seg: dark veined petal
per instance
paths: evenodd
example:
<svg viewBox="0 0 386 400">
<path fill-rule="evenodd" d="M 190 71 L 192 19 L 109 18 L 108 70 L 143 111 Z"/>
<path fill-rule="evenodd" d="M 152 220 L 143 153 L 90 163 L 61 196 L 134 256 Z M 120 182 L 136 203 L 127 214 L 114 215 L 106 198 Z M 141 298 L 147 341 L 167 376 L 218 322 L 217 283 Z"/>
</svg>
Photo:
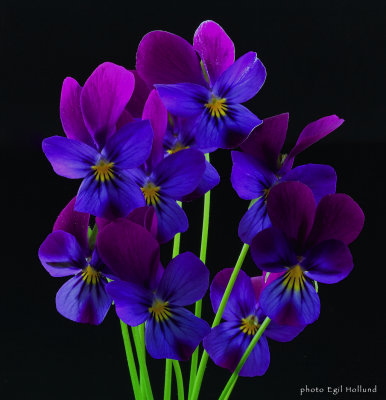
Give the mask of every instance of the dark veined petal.
<svg viewBox="0 0 386 400">
<path fill-rule="evenodd" d="M 109 283 L 106 288 L 107 292 L 113 300 L 116 308 L 116 312 L 119 318 L 129 326 L 136 326 L 141 324 L 147 320 L 150 316 L 149 308 L 152 306 L 153 293 L 149 290 L 141 286 L 129 282 L 117 280 Z"/>
<path fill-rule="evenodd" d="M 135 81 L 135 85 L 133 93 L 125 109 L 135 118 L 141 118 L 146 101 L 151 91 L 145 81 L 139 75 L 138 71 L 134 70 L 129 71 L 134 75 Z"/>
<path fill-rule="evenodd" d="M 256 305 L 256 301 L 252 284 L 251 279 L 244 271 L 240 270 L 235 282 L 234 286 L 231 292 L 223 314 L 223 318 L 228 321 L 239 320 L 248 316 L 253 312 Z M 217 312 L 229 280 L 233 271 L 233 268 L 226 268 L 215 275 L 210 288 L 210 296 L 213 309 L 215 313 Z"/>
<path fill-rule="evenodd" d="M 39 258 L 45 269 L 49 272 L 51 276 L 57 277 L 61 277 L 75 274 L 86 266 L 86 255 L 74 236 L 70 233 L 58 230 L 48 235 L 47 237 L 39 249 Z"/>
<path fill-rule="evenodd" d="M 216 81 L 213 87 L 214 94 L 222 98 L 225 98 L 230 104 L 237 104 L 245 102 L 255 96 L 264 83 L 266 76 L 266 72 L 265 68 L 254 52 L 248 52 L 242 56 L 226 69 Z"/>
<path fill-rule="evenodd" d="M 266 329 L 265 333 L 267 337 L 273 340 L 280 342 L 288 342 L 293 340 L 297 336 L 304 330 L 305 326 L 295 326 L 279 325 L 272 320 Z"/>
<path fill-rule="evenodd" d="M 156 318 L 150 318 L 146 324 L 145 335 L 146 346 L 147 350 L 152 357 L 158 359 L 166 358 L 184 361 L 189 359 L 194 351 L 203 339 L 210 331 L 209 325 L 203 320 L 196 317 L 189 311 L 181 307 L 170 307 L 170 317 L 165 320 L 157 322 Z"/>
<path fill-rule="evenodd" d="M 198 53 L 201 58 L 210 79 L 211 84 L 213 85 L 217 79 L 229 66 L 233 64 L 235 57 L 235 48 L 233 42 L 220 25 L 213 21 L 209 20 L 201 23 L 194 34 L 193 47 Z"/>
<path fill-rule="evenodd" d="M 98 152 L 93 148 L 82 142 L 58 136 L 53 136 L 43 140 L 42 145 L 42 149 L 54 170 L 58 175 L 73 179 L 83 178 L 90 172 L 92 164 L 94 165 L 99 156 Z"/>
<path fill-rule="evenodd" d="M 172 259 L 165 270 L 156 293 L 162 299 L 173 305 L 180 306 L 190 305 L 199 300 L 205 295 L 209 285 L 209 271 L 199 258 L 190 252 L 185 252 Z"/>
<path fill-rule="evenodd" d="M 240 146 L 242 151 L 256 158 L 270 169 L 275 172 L 278 166 L 278 159 L 282 148 L 284 144 L 288 127 L 289 113 L 284 113 L 269 118 L 265 118 L 262 124 L 255 128 L 245 141 Z"/>
<path fill-rule="evenodd" d="M 77 240 L 86 253 L 88 248 L 88 231 L 90 215 L 88 213 L 84 213 L 78 212 L 74 210 L 74 206 L 76 201 L 76 197 L 74 197 L 66 206 L 61 212 L 57 218 L 54 224 L 53 231 L 61 230 L 69 233 L 73 235 Z"/>
<path fill-rule="evenodd" d="M 105 286 L 107 282 L 100 276 L 95 283 L 91 282 L 87 283 L 83 274 L 79 274 L 67 281 L 59 290 L 56 296 L 56 305 L 58 312 L 67 318 L 75 322 L 86 323 L 94 325 L 99 325 L 104 319 L 109 309 L 112 302 L 111 297 L 107 294 Z"/>
<path fill-rule="evenodd" d="M 81 107 L 86 127 L 99 146 L 103 148 L 107 138 L 115 132 L 117 122 L 129 100 L 134 90 L 134 75 L 125 68 L 109 62 L 105 62 L 97 67 L 86 81 L 82 90 L 80 99 Z"/>
<path fill-rule="evenodd" d="M 351 271 L 353 267 L 353 260 L 349 249 L 346 244 L 338 240 L 327 240 L 322 242 L 321 242 L 311 249 L 304 255 L 304 259 L 301 264 L 308 277 L 319 282 L 332 284 L 338 282 L 346 277 Z"/>
<path fill-rule="evenodd" d="M 249 335 L 242 332 L 239 325 L 234 322 L 224 322 L 211 330 L 210 334 L 205 337 L 203 341 L 203 346 L 216 365 L 227 369 L 233 372 L 237 366 L 240 360 L 252 339 L 254 335 Z M 263 334 L 252 351 L 240 372 L 239 376 L 246 376 L 251 377 L 263 375 L 269 367 L 270 357 L 268 344 L 264 334 Z"/>
</svg>

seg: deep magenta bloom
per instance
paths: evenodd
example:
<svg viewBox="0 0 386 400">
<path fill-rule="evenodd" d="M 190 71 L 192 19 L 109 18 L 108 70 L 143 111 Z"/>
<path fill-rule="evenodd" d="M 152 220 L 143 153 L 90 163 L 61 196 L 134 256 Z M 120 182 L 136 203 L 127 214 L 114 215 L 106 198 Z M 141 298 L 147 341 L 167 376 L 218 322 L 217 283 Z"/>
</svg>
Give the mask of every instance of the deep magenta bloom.
<svg viewBox="0 0 386 400">
<path fill-rule="evenodd" d="M 327 165 L 313 164 L 306 164 L 291 169 L 296 155 L 340 126 L 344 121 L 335 115 L 322 118 L 307 125 L 300 134 L 296 144 L 287 156 L 280 153 L 285 140 L 288 124 L 289 114 L 285 113 L 264 120 L 263 124 L 255 129 L 245 142 L 241 146 L 243 152 L 232 152 L 233 166 L 231 178 L 233 187 L 240 197 L 247 200 L 258 199 L 255 203 L 246 213 L 241 220 L 239 226 L 239 236 L 243 242 L 250 244 L 254 236 L 262 230 L 270 226 L 270 221 L 267 213 L 266 200 L 270 189 L 279 182 L 292 181 L 299 181 L 310 187 L 317 201 L 327 194 L 335 193 L 336 187 L 336 174 L 333 168 Z"/>
<path fill-rule="evenodd" d="M 241 358 L 266 316 L 259 306 L 259 297 L 264 286 L 263 277 L 250 278 L 245 272 L 240 271 L 224 311 L 223 317 L 225 321 L 211 330 L 210 334 L 205 337 L 203 343 L 205 349 L 216 364 L 233 372 Z M 284 342 L 290 341 L 302 331 L 303 327 L 284 326 L 271 322 L 262 335 L 240 372 L 240 376 L 246 376 L 250 377 L 263 375 L 269 367 L 270 358 L 267 337 L 277 341 Z M 210 293 L 213 310 L 217 312 L 219 306 L 233 269 L 224 269 L 215 276 L 210 289 Z"/>
<path fill-rule="evenodd" d="M 320 310 L 320 301 L 311 280 L 331 284 L 344 279 L 353 269 L 353 261 L 348 245 L 359 235 L 364 223 L 364 215 L 358 204 L 345 194 L 332 194 L 323 197 L 317 206 L 311 188 L 299 182 L 284 182 L 274 187 L 268 196 L 267 207 L 272 226 L 258 233 L 251 243 L 251 255 L 258 268 L 264 271 L 282 274 L 265 288 L 260 297 L 260 305 L 265 314 L 277 323 L 295 326 L 309 324 L 318 318 Z"/>
<path fill-rule="evenodd" d="M 43 150 L 57 174 L 72 179 L 83 179 L 77 197 L 75 207 L 77 211 L 89 213 L 100 217 L 109 218 L 125 217 L 132 209 L 146 205 L 143 194 L 130 175 L 129 170 L 143 164 L 150 154 L 153 136 L 152 128 L 148 121 L 134 121 L 125 109 L 134 88 L 134 75 L 122 67 L 109 63 L 105 63 L 98 66 L 86 82 L 82 89 L 73 78 L 66 78 L 63 84 L 61 100 L 61 119 L 67 138 L 56 136 L 43 140 Z"/>
<path fill-rule="evenodd" d="M 118 316 L 126 323 L 131 326 L 136 326 L 147 321 L 145 331 L 146 348 L 153 358 L 167 358 L 181 360 L 187 360 L 204 337 L 210 330 L 209 325 L 184 308 L 184 306 L 192 304 L 203 297 L 208 287 L 209 281 L 209 272 L 203 263 L 193 254 L 188 252 L 175 257 L 169 264 L 160 278 L 155 279 L 159 274 L 159 246 L 150 233 L 139 229 L 135 230 L 129 229 L 125 220 L 121 219 L 107 225 L 98 237 L 97 244 L 100 250 L 101 257 L 120 279 L 108 284 L 107 289 L 114 301 Z"/>
</svg>

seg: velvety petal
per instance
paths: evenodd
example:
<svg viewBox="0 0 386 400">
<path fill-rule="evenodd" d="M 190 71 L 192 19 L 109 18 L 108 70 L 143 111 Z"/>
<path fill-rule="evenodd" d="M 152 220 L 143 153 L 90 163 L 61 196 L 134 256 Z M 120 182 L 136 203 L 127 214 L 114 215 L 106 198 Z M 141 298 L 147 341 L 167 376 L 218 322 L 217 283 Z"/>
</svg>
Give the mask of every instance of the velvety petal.
<svg viewBox="0 0 386 400">
<path fill-rule="evenodd" d="M 306 279 L 303 285 L 299 284 L 288 285 L 287 273 L 275 280 L 264 289 L 260 297 L 260 305 L 263 312 L 275 322 L 282 325 L 297 326 L 303 326 L 312 323 L 319 317 L 320 307 L 320 303 L 319 298 L 312 284 Z"/>
<path fill-rule="evenodd" d="M 270 192 L 267 199 L 267 209 L 272 225 L 277 227 L 285 233 L 287 237 L 296 241 L 300 247 L 307 238 L 313 224 L 316 206 L 314 197 L 310 188 L 299 182 L 284 182 L 273 187 Z"/>
<path fill-rule="evenodd" d="M 266 69 L 258 58 L 256 52 L 248 52 L 242 56 L 223 72 L 216 82 L 213 87 L 213 92 L 221 98 L 226 98 L 227 102 L 234 104 L 243 103 L 255 96 L 264 83 L 266 76 Z"/>
<path fill-rule="evenodd" d="M 267 337 L 273 340 L 280 342 L 288 342 L 292 340 L 303 331 L 305 326 L 295 326 L 279 325 L 272 320 L 266 329 L 265 333 Z"/>
<path fill-rule="evenodd" d="M 217 79 L 229 66 L 233 64 L 235 57 L 235 48 L 233 42 L 220 25 L 213 21 L 208 20 L 201 23 L 194 34 L 193 47 L 200 56 L 210 79 L 211 84 L 213 85 Z"/>
<path fill-rule="evenodd" d="M 266 190 L 270 188 L 277 179 L 274 173 L 268 169 L 256 159 L 250 155 L 235 151 L 231 152 L 233 164 L 231 179 L 232 185 L 241 199 L 250 200 L 264 196 Z"/>
<path fill-rule="evenodd" d="M 192 45 L 182 38 L 176 35 L 163 31 L 152 31 L 145 35 L 141 41 L 138 48 L 136 58 L 136 68 L 139 74 L 146 83 L 151 87 L 155 84 L 171 84 L 184 82 L 188 82 L 205 85 L 205 81 L 202 72 L 199 58 L 194 50 Z"/>
<path fill-rule="evenodd" d="M 59 175 L 72 179 L 84 178 L 90 171 L 92 165 L 94 165 L 99 155 L 95 149 L 77 140 L 74 140 L 58 136 L 53 136 L 43 140 L 42 145 L 43 151 L 50 162 L 55 172 Z"/>
<path fill-rule="evenodd" d="M 217 171 L 213 166 L 213 165 L 206 161 L 205 164 L 205 169 L 201 179 L 196 189 L 191 193 L 187 195 L 182 197 L 182 202 L 186 202 L 191 201 L 197 198 L 199 198 L 219 184 L 220 180 L 220 177 Z"/>
<path fill-rule="evenodd" d="M 298 262 L 296 253 L 292 243 L 290 241 L 281 230 L 275 227 L 271 227 L 266 229 L 265 229 L 256 235 L 251 244 L 251 255 L 253 260 L 259 269 L 271 272 L 280 272 L 286 269 L 284 268 L 289 267 L 297 264 Z"/>
<path fill-rule="evenodd" d="M 76 197 L 74 197 L 66 206 L 61 212 L 57 218 L 54 224 L 53 231 L 61 230 L 69 233 L 75 237 L 83 249 L 88 250 L 88 231 L 90 215 L 87 213 L 83 213 L 75 211 L 74 208 Z"/>
<path fill-rule="evenodd" d="M 39 249 L 39 258 L 45 269 L 49 272 L 51 276 L 58 277 L 73 275 L 77 273 L 87 265 L 86 260 L 86 255 L 74 236 L 72 234 L 58 230 L 48 235 L 47 237 Z"/>
<path fill-rule="evenodd" d="M 255 128 L 245 141 L 240 146 L 243 151 L 244 152 L 256 158 L 271 170 L 276 172 L 278 165 L 278 160 L 280 153 L 285 141 L 288 125 L 289 115 L 288 113 L 284 113 L 269 118 L 265 118 L 262 124 Z"/>
<path fill-rule="evenodd" d="M 240 326 L 234 322 L 225 322 L 212 329 L 210 334 L 204 338 L 203 345 L 210 357 L 216 365 L 227 369 L 233 372 L 237 366 L 240 360 L 251 341 L 254 336 L 245 334 L 240 330 Z M 239 376 L 246 376 L 250 377 L 263 375 L 268 368 L 270 360 L 269 350 L 267 340 L 263 334 L 259 340 L 248 358 L 240 372 Z"/>
<path fill-rule="evenodd" d="M 190 252 L 185 252 L 172 259 L 166 268 L 157 290 L 157 294 L 163 301 L 167 301 L 171 304 L 178 306 L 184 306 L 192 304 L 201 299 L 205 294 L 209 285 L 209 271 L 199 258 Z"/>
<path fill-rule="evenodd" d="M 183 232 L 187 230 L 189 225 L 187 217 L 185 213 L 181 207 L 177 204 L 175 200 L 167 197 L 163 197 L 156 207 L 156 211 L 158 223 L 158 233 L 157 238 L 160 243 L 166 243 L 174 237 L 176 233 Z"/>
<path fill-rule="evenodd" d="M 230 295 L 223 314 L 223 319 L 230 321 L 234 320 L 238 321 L 250 315 L 254 310 L 256 302 L 253 286 L 250 278 L 244 271 L 240 270 Z M 213 310 L 216 314 L 219 307 L 233 270 L 233 268 L 226 268 L 215 275 L 210 288 L 210 296 Z"/>
<path fill-rule="evenodd" d="M 141 207 L 137 208 L 130 212 L 130 213 L 127 217 L 127 219 L 143 227 L 155 237 L 156 237 L 157 233 L 157 225 L 158 225 L 156 213 L 154 208 L 145 206 L 146 207 Z"/>
<path fill-rule="evenodd" d="M 296 155 L 303 151 L 314 143 L 318 141 L 339 127 L 344 121 L 335 115 L 331 115 L 317 120 L 307 125 L 300 134 L 295 146 L 290 152 L 284 163 L 283 167 L 288 170 L 292 167 L 293 162 Z"/>
<path fill-rule="evenodd" d="M 252 205 L 244 215 L 241 220 L 238 229 L 238 234 L 241 240 L 245 243 L 250 244 L 255 236 L 261 231 L 271 226 L 271 222 L 268 216 L 266 206 L 266 202 L 264 198 L 260 198 Z"/>
<path fill-rule="evenodd" d="M 151 234 L 144 228 L 135 223 L 125 219 L 120 219 L 107 225 L 97 236 L 97 247 L 100 255 L 103 261 L 120 279 L 149 288 L 149 283 L 155 276 L 160 263 L 159 244 Z"/>
<path fill-rule="evenodd" d="M 349 244 L 355 240 L 363 228 L 364 222 L 364 214 L 360 207 L 352 198 L 345 194 L 333 194 L 323 197 L 317 206 L 314 224 L 307 245 L 309 246 L 330 239 L 342 240 L 345 244 Z"/>
<path fill-rule="evenodd" d="M 106 158 L 109 162 L 113 162 L 121 168 L 124 169 L 129 169 L 137 167 L 144 163 L 151 151 L 153 136 L 153 131 L 149 121 L 134 121 L 124 126 L 108 140 L 102 152 L 102 156 Z"/>
<path fill-rule="evenodd" d="M 207 103 L 211 97 L 211 93 L 206 87 L 190 83 L 178 83 L 180 84 L 166 85 L 159 84 L 155 85 L 163 103 L 169 112 L 173 115 L 181 117 L 193 117 L 199 115 L 205 108 L 205 103 Z"/>
<path fill-rule="evenodd" d="M 280 181 L 298 181 L 308 186 L 312 191 L 316 202 L 319 202 L 322 197 L 328 194 L 336 193 L 336 184 L 337 178 L 335 170 L 331 166 L 315 164 L 306 164 L 297 167 L 291 170 L 282 177 Z"/>
<path fill-rule="evenodd" d="M 196 189 L 202 177 L 205 170 L 205 157 L 200 151 L 193 149 L 186 149 L 170 155 L 160 162 L 154 170 L 153 173 L 154 178 L 153 179 L 155 184 L 160 187 L 160 193 L 164 194 L 174 199 L 179 199 Z"/>
<path fill-rule="evenodd" d="M 129 100 L 133 92 L 135 83 L 133 74 L 124 68 L 115 64 L 109 62 L 105 62 L 96 68 L 87 80 L 82 90 L 80 99 L 81 107 L 86 127 L 94 139 L 102 149 L 107 139 L 107 138 L 115 132 L 115 127 L 118 120 Z"/>
<path fill-rule="evenodd" d="M 154 135 L 151 153 L 148 162 L 150 164 L 149 169 L 151 170 L 155 166 L 163 159 L 164 153 L 163 145 L 163 141 L 167 126 L 168 118 L 168 114 L 166 109 L 162 102 L 158 93 L 155 89 L 150 94 L 145 104 L 142 116 L 142 119 L 150 121 L 154 134 Z"/>
<path fill-rule="evenodd" d="M 60 103 L 60 116 L 63 128 L 65 133 L 68 138 L 78 140 L 94 147 L 94 142 L 85 125 L 84 122 L 80 104 L 81 87 L 76 80 L 68 76 L 63 82 Z"/>
<path fill-rule="evenodd" d="M 353 260 L 349 249 L 346 244 L 338 240 L 327 240 L 318 244 L 312 248 L 304 255 L 304 259 L 301 263 L 301 265 L 306 272 L 306 275 L 310 278 L 319 282 L 332 284 L 338 282 L 346 277 L 351 271 L 353 267 Z"/>
<path fill-rule="evenodd" d="M 145 103 L 151 91 L 145 81 L 140 77 L 139 73 L 135 70 L 128 70 L 134 75 L 135 81 L 135 85 L 134 90 L 130 99 L 126 107 L 126 109 L 133 117 L 137 118 L 141 118 Z"/>
<path fill-rule="evenodd" d="M 79 189 L 75 206 L 76 210 L 82 212 L 89 212 L 90 214 L 108 219 L 113 219 L 127 216 L 131 210 L 145 205 L 145 200 L 142 192 L 139 186 L 135 183 L 130 174 L 122 170 L 114 171 L 114 178 L 103 182 L 96 180 L 93 174 L 84 179 Z"/>
<path fill-rule="evenodd" d="M 105 287 L 107 282 L 102 277 L 96 284 L 88 283 L 83 279 L 82 274 L 78 274 L 66 282 L 58 291 L 56 297 L 56 305 L 58 312 L 67 318 L 73 321 L 83 323 L 88 323 L 94 325 L 99 325 L 104 319 L 110 307 L 112 300 L 106 291 Z"/>
<path fill-rule="evenodd" d="M 171 313 L 171 317 L 161 322 L 157 322 L 155 318 L 151 318 L 146 324 L 145 335 L 146 346 L 147 350 L 152 357 L 158 359 L 165 358 L 183 361 L 188 360 L 201 341 L 210 331 L 209 325 L 203 320 L 198 318 L 187 310 L 181 307 L 170 308 Z"/>
<path fill-rule="evenodd" d="M 133 283 L 118 280 L 107 284 L 106 290 L 113 300 L 116 308 L 116 312 L 119 318 L 129 326 L 136 326 L 141 324 L 147 320 L 150 316 L 149 308 L 152 304 L 153 294 L 151 291 Z"/>
<path fill-rule="evenodd" d="M 259 300 L 260 295 L 265 286 L 264 277 L 265 276 L 258 276 L 250 278 L 251 280 L 252 286 L 254 291 L 256 302 L 260 301 Z"/>
<path fill-rule="evenodd" d="M 116 129 L 114 130 L 118 131 L 127 124 L 133 122 L 134 120 L 134 119 L 130 113 L 126 110 L 123 110 L 123 111 L 118 120 L 116 124 Z"/>
</svg>

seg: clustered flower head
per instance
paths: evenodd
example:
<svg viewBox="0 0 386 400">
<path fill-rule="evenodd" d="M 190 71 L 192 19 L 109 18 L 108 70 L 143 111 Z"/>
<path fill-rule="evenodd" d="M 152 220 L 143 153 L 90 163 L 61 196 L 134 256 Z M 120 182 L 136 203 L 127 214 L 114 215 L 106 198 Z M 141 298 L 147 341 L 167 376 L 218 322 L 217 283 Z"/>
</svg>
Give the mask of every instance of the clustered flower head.
<svg viewBox="0 0 386 400">
<path fill-rule="evenodd" d="M 59 290 L 55 299 L 58 313 L 75 322 L 100 325 L 112 305 L 122 322 L 132 327 L 143 326 L 146 350 L 152 357 L 185 361 L 191 358 L 201 343 L 214 364 L 243 376 L 264 375 L 269 365 L 270 358 L 267 338 L 283 342 L 292 340 L 319 317 L 320 302 L 315 283 L 338 283 L 353 270 L 353 259 L 348 246 L 359 235 L 364 223 L 364 215 L 358 204 L 346 194 L 336 194 L 337 174 L 331 166 L 311 163 L 294 167 L 295 156 L 338 128 L 344 121 L 335 115 L 326 116 L 308 124 L 288 154 L 282 153 L 290 116 L 287 112 L 261 120 L 243 104 L 258 94 L 266 78 L 266 70 L 255 52 L 251 51 L 235 59 L 235 46 L 224 30 L 214 21 L 205 21 L 196 30 L 192 44 L 179 36 L 163 31 L 153 31 L 145 35 L 138 47 L 135 71 L 106 61 L 98 66 L 82 86 L 73 78 L 64 79 L 60 101 L 60 115 L 65 135 L 49 137 L 43 141 L 43 151 L 57 174 L 66 178 L 82 180 L 79 189 L 58 216 L 53 228 L 39 249 L 40 262 L 52 277 L 72 276 Z M 231 183 L 239 198 L 252 201 L 237 230 L 246 250 L 250 245 L 252 258 L 257 267 L 255 276 L 251 278 L 239 267 L 212 265 L 210 271 L 205 265 L 206 241 L 202 242 L 200 258 L 189 251 L 178 255 L 179 235 L 188 229 L 190 222 L 183 208 L 183 203 L 205 197 L 203 239 L 208 235 L 209 193 L 219 183 L 221 174 L 210 162 L 209 154 L 219 149 L 237 149 L 230 153 L 233 163 Z M 209 286 L 211 274 L 215 275 L 210 286 L 210 298 L 216 318 L 211 328 L 201 317 L 201 302 Z M 165 268 L 160 261 L 160 246 L 174 239 L 175 252 Z M 193 381 L 189 395 L 196 400 L 201 383 L 193 368 Z M 185 307 L 198 303 L 194 314 Z M 249 358 L 243 361 L 243 355 L 253 345 Z"/>
</svg>

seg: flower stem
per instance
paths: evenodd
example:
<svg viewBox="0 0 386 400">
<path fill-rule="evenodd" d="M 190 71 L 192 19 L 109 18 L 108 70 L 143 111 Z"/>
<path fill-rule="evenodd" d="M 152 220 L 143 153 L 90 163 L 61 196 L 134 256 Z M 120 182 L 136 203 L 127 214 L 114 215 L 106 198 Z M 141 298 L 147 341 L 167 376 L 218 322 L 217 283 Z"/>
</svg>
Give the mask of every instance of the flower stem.
<svg viewBox="0 0 386 400">
<path fill-rule="evenodd" d="M 236 383 L 239 374 L 247 359 L 267 327 L 271 321 L 270 317 L 266 317 L 253 338 L 243 355 L 238 364 L 235 370 L 229 379 L 220 396 L 218 400 L 224 400 L 228 399 Z"/>
<path fill-rule="evenodd" d="M 120 320 L 122 334 L 126 355 L 127 361 L 133 389 L 134 395 L 136 400 L 141 400 L 141 394 L 140 390 L 139 383 L 135 361 L 132 348 L 131 342 L 127 325 L 122 321 Z"/>
<path fill-rule="evenodd" d="M 184 389 L 183 378 L 180 365 L 178 361 L 177 360 L 173 360 L 173 365 L 175 373 L 176 380 L 177 384 L 178 400 L 184 400 Z"/>
</svg>

